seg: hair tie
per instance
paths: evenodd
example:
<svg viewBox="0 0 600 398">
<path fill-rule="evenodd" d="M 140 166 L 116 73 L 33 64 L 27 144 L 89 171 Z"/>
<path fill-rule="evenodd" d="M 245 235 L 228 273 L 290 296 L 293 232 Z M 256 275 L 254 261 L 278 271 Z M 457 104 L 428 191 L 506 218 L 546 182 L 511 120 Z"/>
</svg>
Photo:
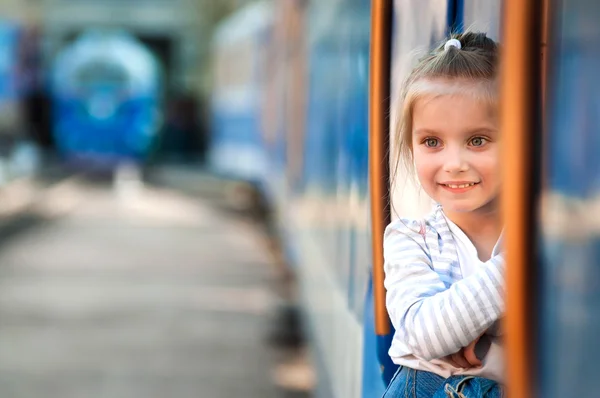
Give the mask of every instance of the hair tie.
<svg viewBox="0 0 600 398">
<path fill-rule="evenodd" d="M 461 42 L 457 39 L 451 39 L 447 41 L 444 46 L 444 50 L 447 51 L 451 47 L 456 47 L 457 49 L 461 49 L 462 47 Z"/>
</svg>

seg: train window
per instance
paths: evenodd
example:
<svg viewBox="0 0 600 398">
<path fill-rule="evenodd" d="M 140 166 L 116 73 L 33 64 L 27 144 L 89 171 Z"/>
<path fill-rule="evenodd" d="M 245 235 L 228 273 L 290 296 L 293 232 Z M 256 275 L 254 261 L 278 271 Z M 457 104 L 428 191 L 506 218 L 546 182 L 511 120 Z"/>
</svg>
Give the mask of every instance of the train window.
<svg viewBox="0 0 600 398">
<path fill-rule="evenodd" d="M 118 87 L 125 85 L 127 81 L 127 74 L 121 67 L 107 63 L 92 63 L 80 69 L 75 78 L 77 85 L 86 87 L 91 84 L 95 84 L 100 82 L 104 85 L 108 85 Z"/>
<path fill-rule="evenodd" d="M 253 79 L 253 67 L 258 58 L 255 53 L 257 49 L 256 44 L 252 39 L 240 40 L 238 42 L 227 45 L 217 51 L 216 58 L 214 62 L 215 72 L 215 87 L 221 90 L 235 90 L 250 86 L 255 83 Z"/>
<path fill-rule="evenodd" d="M 462 8 L 464 13 L 463 18 L 463 26 L 469 30 L 486 32 L 487 35 L 497 41 L 500 41 L 501 37 L 500 33 L 501 23 L 501 6 L 502 2 L 498 0 L 463 0 Z"/>
<path fill-rule="evenodd" d="M 600 112 L 600 80 L 597 73 L 600 68 L 600 4 L 594 0 L 561 0 L 553 5 L 549 31 L 548 86 L 547 139 L 545 177 L 539 228 L 539 245 L 542 256 L 540 271 L 541 285 L 539 301 L 540 326 L 537 330 L 539 345 L 539 384 L 540 397 L 596 397 L 600 384 L 594 364 L 600 354 L 600 344 L 597 337 L 600 333 L 600 313 L 597 307 L 600 302 L 600 163 L 598 156 L 600 149 Z"/>
</svg>

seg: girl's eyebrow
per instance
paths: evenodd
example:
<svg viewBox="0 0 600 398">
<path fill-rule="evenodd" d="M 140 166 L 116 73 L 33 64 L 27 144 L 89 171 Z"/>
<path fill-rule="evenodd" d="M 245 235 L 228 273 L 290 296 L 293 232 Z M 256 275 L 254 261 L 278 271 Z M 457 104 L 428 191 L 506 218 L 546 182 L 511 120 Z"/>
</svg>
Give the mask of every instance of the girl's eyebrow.
<svg viewBox="0 0 600 398">
<path fill-rule="evenodd" d="M 483 127 L 479 128 L 476 128 L 465 131 L 467 135 L 486 134 L 494 134 L 498 132 L 498 129 L 489 127 Z"/>
<path fill-rule="evenodd" d="M 475 127 L 465 130 L 464 133 L 465 135 L 486 134 L 493 134 L 498 132 L 498 129 L 492 127 L 486 126 L 482 126 L 480 127 Z M 430 135 L 439 135 L 439 132 L 431 129 L 424 128 L 420 128 L 413 131 L 413 136 Z"/>
<path fill-rule="evenodd" d="M 426 135 L 434 135 L 438 134 L 435 130 L 427 129 L 417 129 L 413 131 L 413 135 L 415 136 Z"/>
</svg>

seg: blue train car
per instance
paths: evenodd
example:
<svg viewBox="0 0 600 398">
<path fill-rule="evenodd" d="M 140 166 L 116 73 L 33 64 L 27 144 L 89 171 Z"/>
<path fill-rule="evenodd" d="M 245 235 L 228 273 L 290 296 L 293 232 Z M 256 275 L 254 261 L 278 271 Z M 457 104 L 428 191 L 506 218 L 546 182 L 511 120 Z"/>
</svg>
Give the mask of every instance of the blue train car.
<svg viewBox="0 0 600 398">
<path fill-rule="evenodd" d="M 53 131 L 58 151 L 65 160 L 95 167 L 111 168 L 122 162 L 142 163 L 147 159 L 157 138 L 160 125 L 160 109 L 161 77 L 159 64 L 149 50 L 131 36 L 122 32 L 97 32 L 85 33 L 73 43 L 60 52 L 53 65 L 51 87 L 53 106 Z"/>
<path fill-rule="evenodd" d="M 237 179 L 254 184 L 258 187 L 264 182 L 267 169 L 267 163 L 262 130 L 263 94 L 265 90 L 265 79 L 268 62 L 266 54 L 271 36 L 273 17 L 273 7 L 269 2 L 264 1 L 251 4 L 235 13 L 222 22 L 216 31 L 212 45 L 214 64 L 213 86 L 211 102 L 211 131 L 209 157 L 209 165 L 213 171 L 225 177 Z"/>
<path fill-rule="evenodd" d="M 327 2 L 284 0 L 275 8 L 303 16 L 299 18 L 276 17 L 285 29 L 274 28 L 273 70 L 269 70 L 268 110 L 262 150 L 268 166 L 263 181 L 271 193 L 281 239 L 300 287 L 300 301 L 319 376 L 316 397 L 380 397 L 396 368 L 387 355 L 392 332 L 377 336 L 374 325 L 373 237 L 383 231 L 373 231 L 374 206 L 369 197 L 369 179 L 378 177 L 370 173 L 368 159 L 374 153 L 369 134 L 369 62 L 373 55 L 371 7 L 385 5 L 389 7 L 390 29 L 383 34 L 391 41 L 388 63 L 390 101 L 388 127 L 390 156 L 373 160 L 395 166 L 393 128 L 398 116 L 396 99 L 400 85 L 418 58 L 449 33 L 467 28 L 484 31 L 500 42 L 507 32 L 501 32 L 502 19 L 515 12 L 519 16 L 539 2 L 498 0 L 335 0 Z M 600 8 L 590 0 L 557 1 L 555 12 L 545 21 L 550 31 L 546 43 L 538 43 L 536 36 L 528 37 L 546 16 L 540 7 L 526 18 L 529 25 L 518 39 L 534 52 L 546 46 L 551 50 L 544 60 L 548 69 L 546 97 L 526 96 L 524 87 L 518 87 L 503 105 L 508 110 L 512 102 L 529 100 L 527 115 L 534 119 L 546 101 L 545 123 L 549 131 L 535 131 L 503 132 L 519 145 L 526 145 L 528 133 L 537 140 L 523 154 L 533 160 L 529 168 L 513 173 L 508 195 L 514 195 L 513 182 L 541 172 L 545 179 L 539 191 L 532 189 L 522 203 L 542 202 L 542 211 L 519 221 L 519 228 L 526 227 L 530 245 L 518 251 L 541 252 L 530 264 L 513 265 L 510 272 L 539 275 L 530 285 L 512 286 L 513 291 L 524 287 L 532 291 L 512 301 L 513 309 L 530 317 L 514 324 L 511 339 L 527 336 L 526 344 L 537 341 L 532 349 L 509 352 L 508 362 L 528 361 L 530 365 L 511 386 L 512 391 L 528 391 L 524 396 L 591 396 L 599 389 L 592 365 L 599 348 L 594 337 L 600 323 L 594 309 L 598 293 L 598 200 L 597 121 L 598 84 L 596 75 L 600 37 L 597 21 Z M 429 210 L 432 202 L 400 171 L 386 200 L 385 217 L 419 217 Z M 533 85 L 531 77 L 546 69 L 538 63 L 523 73 L 528 84 Z M 510 164 L 520 151 L 513 147 L 505 159 Z M 525 58 L 512 55 L 511 63 Z M 538 156 L 543 143 L 545 158 Z M 372 101 L 389 99 L 371 97 Z"/>
<path fill-rule="evenodd" d="M 0 21 L 0 134 L 4 137 L 8 135 L 13 136 L 21 126 L 21 115 L 19 109 L 19 105 L 22 99 L 23 93 L 21 85 L 22 81 L 19 67 L 21 31 L 21 27 L 16 23 L 5 21 Z"/>
<path fill-rule="evenodd" d="M 370 15 L 370 2 L 362 0 L 349 1 L 311 2 L 306 10 L 307 84 L 304 139 L 299 149 L 289 138 L 287 153 L 293 153 L 302 148 L 302 173 L 290 190 L 285 203 L 280 203 L 286 214 L 282 226 L 286 231 L 287 245 L 294 245 L 296 273 L 300 287 L 301 302 L 312 343 L 313 352 L 321 379 L 317 387 L 317 396 L 358 397 L 363 389 L 364 335 L 363 312 L 370 265 L 368 185 L 368 102 Z"/>
<path fill-rule="evenodd" d="M 38 169 L 40 159 L 38 148 L 32 141 L 31 130 L 31 121 L 27 119 L 29 115 L 25 111 L 30 90 L 36 87 L 37 81 L 33 78 L 38 71 L 35 64 L 29 63 L 27 57 L 36 57 L 36 49 L 30 46 L 30 38 L 27 26 L 18 21 L 0 20 L 0 185 L 14 179 L 32 174 Z"/>
<path fill-rule="evenodd" d="M 337 0 L 337 1 L 304 3 L 304 35 L 295 42 L 288 43 L 287 53 L 300 46 L 306 48 L 306 73 L 303 77 L 293 73 L 289 63 L 281 63 L 283 74 L 291 77 L 282 90 L 298 92 L 291 81 L 305 80 L 303 129 L 297 133 L 298 118 L 289 117 L 292 102 L 288 95 L 277 92 L 280 106 L 272 112 L 278 114 L 279 125 L 275 130 L 278 144 L 269 148 L 271 166 L 268 181 L 274 186 L 280 233 L 300 287 L 302 307 L 320 380 L 315 395 L 319 397 L 380 397 L 396 368 L 387 355 L 392 334 L 377 336 L 374 329 L 373 294 L 371 283 L 372 252 L 371 237 L 371 204 L 369 198 L 369 66 L 371 30 L 371 0 Z M 499 1 L 490 2 L 434 0 L 422 1 L 396 0 L 392 2 L 391 58 L 389 67 L 391 71 L 390 92 L 396 93 L 419 56 L 443 39 L 448 32 L 459 30 L 465 25 L 488 27 L 493 37 L 499 37 Z M 429 211 L 431 204 L 410 181 L 409 176 L 399 175 L 390 199 L 397 216 L 417 216 Z M 393 101 L 391 107 L 391 133 L 396 115 Z M 301 156 L 300 174 L 295 171 L 298 166 L 294 156 Z"/>
</svg>

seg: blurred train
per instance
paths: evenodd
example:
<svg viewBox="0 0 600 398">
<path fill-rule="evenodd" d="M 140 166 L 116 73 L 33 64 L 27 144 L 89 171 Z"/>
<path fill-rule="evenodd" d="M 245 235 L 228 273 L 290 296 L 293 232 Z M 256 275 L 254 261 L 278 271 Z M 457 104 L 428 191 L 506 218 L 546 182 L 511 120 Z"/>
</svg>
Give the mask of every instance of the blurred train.
<svg viewBox="0 0 600 398">
<path fill-rule="evenodd" d="M 263 97 L 267 76 L 268 59 L 265 52 L 272 38 L 273 9 L 268 3 L 263 2 L 244 9 L 224 22 L 216 29 L 212 45 L 215 55 L 213 60 L 214 80 L 214 87 L 211 105 L 211 124 L 215 133 L 211 138 L 211 148 L 209 160 L 213 170 L 223 175 L 246 180 L 256 184 L 262 184 L 267 178 L 267 158 L 262 138 L 261 127 L 261 114 L 262 104 L 256 99 Z"/>
<path fill-rule="evenodd" d="M 161 121 L 161 71 L 158 62 L 149 50 L 128 33 L 107 31 L 92 31 L 83 34 L 59 53 L 52 66 L 51 87 L 53 107 L 53 132 L 57 151 L 65 161 L 87 167 L 112 168 L 121 163 L 142 163 L 146 161 L 156 144 Z"/>
<path fill-rule="evenodd" d="M 393 332 L 384 307 L 382 250 L 383 228 L 394 216 L 418 217 L 429 211 L 431 203 L 408 176 L 400 176 L 392 193 L 389 188 L 389 165 L 395 161 L 392 128 L 396 119 L 395 102 L 400 85 L 419 56 L 441 41 L 450 32 L 467 28 L 484 31 L 501 42 L 504 49 L 502 80 L 503 166 L 507 180 L 504 190 L 508 260 L 507 366 L 509 397 L 595 397 L 600 386 L 593 363 L 600 355 L 600 314 L 594 305 L 600 301 L 599 227 L 600 183 L 599 141 L 600 65 L 600 4 L 591 0 L 347 0 L 319 1 L 287 0 L 251 4 L 223 23 L 214 44 L 215 72 L 213 143 L 214 164 L 240 179 L 254 182 L 270 204 L 287 258 L 300 286 L 302 311 L 319 376 L 316 397 L 380 397 L 396 368 L 386 355 Z"/>
<path fill-rule="evenodd" d="M 31 122 L 27 120 L 27 108 L 29 96 L 32 91 L 38 88 L 35 77 L 39 71 L 35 62 L 31 62 L 37 55 L 32 32 L 28 27 L 18 21 L 5 20 L 0 21 L 0 185 L 16 178 L 31 174 L 37 169 L 40 159 L 38 150 L 32 139 L 32 129 Z"/>
<path fill-rule="evenodd" d="M 7 136 L 14 136 L 20 128 L 22 116 L 20 103 L 23 93 L 20 86 L 20 69 L 19 71 L 21 27 L 18 24 L 5 21 L 0 24 L 0 47 L 1 51 L 0 60 L 0 133 L 4 139 Z"/>
</svg>

